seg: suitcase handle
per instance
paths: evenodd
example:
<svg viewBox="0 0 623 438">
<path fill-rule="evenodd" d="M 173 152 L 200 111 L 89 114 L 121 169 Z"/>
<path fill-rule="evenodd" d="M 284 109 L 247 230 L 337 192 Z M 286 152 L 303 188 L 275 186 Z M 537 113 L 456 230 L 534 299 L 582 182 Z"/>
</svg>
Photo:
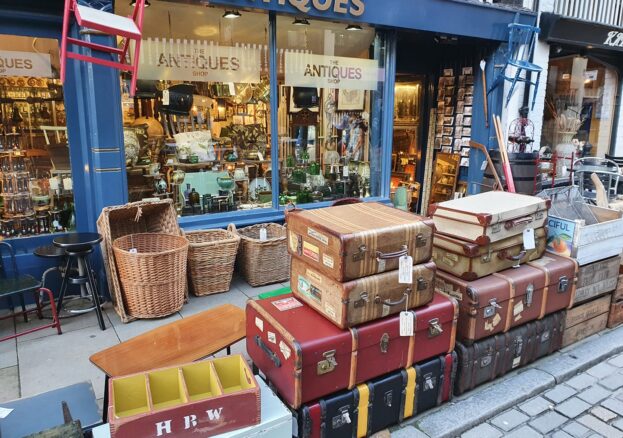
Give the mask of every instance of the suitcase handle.
<svg viewBox="0 0 623 438">
<path fill-rule="evenodd" d="M 381 304 L 386 305 L 391 307 L 400 305 L 404 303 L 408 298 L 409 295 L 411 291 L 411 288 L 407 288 L 401 299 L 396 301 L 392 301 L 388 299 L 381 301 L 381 298 L 378 296 L 375 297 L 375 303 L 377 304 Z"/>
<path fill-rule="evenodd" d="M 505 229 L 508 230 L 517 227 L 530 224 L 533 220 L 533 216 L 526 216 L 524 217 L 515 219 L 507 221 L 506 221 L 505 225 Z"/>
<path fill-rule="evenodd" d="M 404 256 L 408 254 L 408 247 L 405 245 L 403 245 L 401 250 L 391 253 L 383 253 L 379 251 L 376 252 L 376 256 L 377 260 L 385 260 L 397 258 Z"/>
<path fill-rule="evenodd" d="M 272 362 L 274 363 L 275 367 L 279 368 L 281 366 L 281 362 L 279 358 L 262 340 L 259 336 L 260 335 L 256 335 L 254 339 L 256 344 L 260 347 Z"/>
<path fill-rule="evenodd" d="M 501 259 L 504 259 L 512 261 L 519 261 L 524 258 L 528 251 L 524 250 L 523 249 L 520 253 L 515 256 L 510 256 L 505 250 L 498 253 L 498 257 Z"/>
</svg>

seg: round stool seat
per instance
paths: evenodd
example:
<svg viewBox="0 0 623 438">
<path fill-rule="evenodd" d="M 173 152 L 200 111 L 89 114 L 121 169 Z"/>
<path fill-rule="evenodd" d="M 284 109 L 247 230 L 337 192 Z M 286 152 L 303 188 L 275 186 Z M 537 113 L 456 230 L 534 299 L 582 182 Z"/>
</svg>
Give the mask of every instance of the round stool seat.
<svg viewBox="0 0 623 438">
<path fill-rule="evenodd" d="M 64 250 L 65 254 L 69 256 L 76 257 L 83 257 L 93 253 L 95 248 L 91 246 L 92 247 L 81 247 L 71 248 Z"/>
<path fill-rule="evenodd" d="M 54 238 L 53 243 L 56 247 L 62 248 L 68 251 L 81 251 L 85 249 L 91 248 L 101 242 L 104 238 L 98 233 L 71 233 Z"/>
<path fill-rule="evenodd" d="M 47 245 L 41 246 L 36 248 L 33 252 L 34 255 L 44 258 L 55 258 L 64 256 L 66 253 L 64 249 L 53 245 Z"/>
</svg>

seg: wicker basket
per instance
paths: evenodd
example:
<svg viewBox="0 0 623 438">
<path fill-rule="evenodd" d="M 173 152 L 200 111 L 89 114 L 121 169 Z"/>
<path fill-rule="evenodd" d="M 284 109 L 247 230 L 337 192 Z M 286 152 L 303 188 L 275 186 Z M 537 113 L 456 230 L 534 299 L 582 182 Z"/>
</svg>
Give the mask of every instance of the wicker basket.
<svg viewBox="0 0 623 438">
<path fill-rule="evenodd" d="M 235 225 L 230 224 L 228 229 L 240 236 L 241 240 L 237 258 L 237 269 L 251 286 L 258 286 L 286 281 L 290 278 L 290 256 L 287 251 L 286 229 L 283 225 L 272 223 L 254 225 L 236 230 Z M 260 240 L 260 231 L 263 227 L 267 231 L 267 240 Z"/>
<path fill-rule="evenodd" d="M 190 289 L 195 296 L 200 296 L 229 291 L 237 252 L 241 237 L 229 231 L 218 229 L 189 232 L 185 234 L 190 244 L 188 258 L 188 272 Z"/>
<path fill-rule="evenodd" d="M 158 233 L 143 233 L 124 236 L 117 239 L 113 242 L 113 248 L 115 260 L 123 293 L 125 307 L 129 315 L 138 318 L 157 318 L 167 316 L 181 309 L 184 303 L 186 285 L 187 259 L 189 243 L 184 237 Z M 136 249 L 135 254 L 131 249 Z"/>
<path fill-rule="evenodd" d="M 114 307 L 122 322 L 126 323 L 136 319 L 127 313 L 124 304 L 124 300 L 120 284 L 112 246 L 115 239 L 126 235 L 140 233 L 161 233 L 181 236 L 182 232 L 179 226 L 175 209 L 171 199 L 157 201 L 143 201 L 131 203 L 125 205 L 108 207 L 104 208 L 98 219 L 97 224 L 98 231 L 104 237 L 101 247 L 108 284 Z"/>
</svg>

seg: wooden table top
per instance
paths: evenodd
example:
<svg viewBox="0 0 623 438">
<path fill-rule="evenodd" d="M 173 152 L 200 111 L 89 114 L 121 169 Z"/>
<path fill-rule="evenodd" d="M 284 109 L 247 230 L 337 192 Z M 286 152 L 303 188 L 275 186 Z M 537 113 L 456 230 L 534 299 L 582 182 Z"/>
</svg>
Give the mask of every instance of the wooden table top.
<svg viewBox="0 0 623 438">
<path fill-rule="evenodd" d="M 244 338 L 246 330 L 245 325 L 245 311 L 229 303 L 162 326 L 147 332 L 114 346 L 94 354 L 90 358 L 91 362 L 111 377 L 121 376 L 195 361 L 211 355 Z"/>
</svg>

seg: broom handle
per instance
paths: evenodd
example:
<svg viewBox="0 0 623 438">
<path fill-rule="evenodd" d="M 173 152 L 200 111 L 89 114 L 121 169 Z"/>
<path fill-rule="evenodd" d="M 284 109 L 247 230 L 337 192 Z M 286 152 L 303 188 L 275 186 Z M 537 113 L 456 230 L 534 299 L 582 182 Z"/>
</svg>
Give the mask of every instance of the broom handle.
<svg viewBox="0 0 623 438">
<path fill-rule="evenodd" d="M 508 191 L 514 193 L 516 192 L 509 159 L 504 140 L 503 132 L 502 127 L 501 120 L 499 116 L 495 116 L 496 126 L 496 130 L 499 146 L 500 153 L 502 158 L 503 165 Z"/>
</svg>

